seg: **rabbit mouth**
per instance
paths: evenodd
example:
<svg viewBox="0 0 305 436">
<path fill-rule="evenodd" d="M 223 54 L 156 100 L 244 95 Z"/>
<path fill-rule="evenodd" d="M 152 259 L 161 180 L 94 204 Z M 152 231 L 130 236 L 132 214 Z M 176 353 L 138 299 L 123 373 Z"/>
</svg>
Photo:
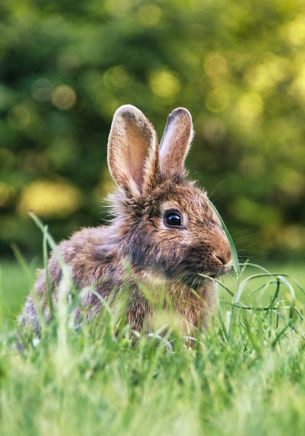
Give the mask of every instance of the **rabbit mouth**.
<svg viewBox="0 0 305 436">
<path fill-rule="evenodd" d="M 165 269 L 161 268 L 155 268 L 149 267 L 142 270 L 142 277 L 152 283 L 164 285 L 165 283 L 179 280 L 185 284 L 192 287 L 202 286 L 206 281 L 216 278 L 229 272 L 231 268 L 231 264 L 223 265 L 222 266 L 218 265 L 201 266 L 198 264 L 194 265 L 194 269 L 185 268 L 184 262 L 180 264 L 176 265 L 176 268 Z"/>
<path fill-rule="evenodd" d="M 225 266 L 221 267 L 218 267 L 212 270 L 211 268 L 209 271 L 204 271 L 186 274 L 181 277 L 182 281 L 183 281 L 187 284 L 194 286 L 195 285 L 199 286 L 202 285 L 208 280 L 214 279 L 220 276 L 224 275 L 230 271 L 231 267 L 232 266 Z"/>
<path fill-rule="evenodd" d="M 217 269 L 216 270 L 206 274 L 212 278 L 216 278 L 216 277 L 224 275 L 228 273 L 231 269 L 232 265 L 225 265 L 221 267 L 217 267 Z"/>
</svg>

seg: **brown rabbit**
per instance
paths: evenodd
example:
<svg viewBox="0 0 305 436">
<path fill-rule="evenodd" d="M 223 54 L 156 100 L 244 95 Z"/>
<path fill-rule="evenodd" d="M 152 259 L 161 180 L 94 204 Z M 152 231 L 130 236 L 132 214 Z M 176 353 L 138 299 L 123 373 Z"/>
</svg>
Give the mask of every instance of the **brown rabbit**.
<svg viewBox="0 0 305 436">
<path fill-rule="evenodd" d="M 64 261 L 71 267 L 73 280 L 78 290 L 92 286 L 96 292 L 84 296 L 81 303 L 91 316 L 99 313 L 102 307 L 100 296 L 106 299 L 112 291 L 121 287 L 126 277 L 125 265 L 128 259 L 134 279 L 129 276 L 127 311 L 127 319 L 133 329 L 139 331 L 148 326 L 154 309 L 137 285 L 137 279 L 157 295 L 160 288 L 168 298 L 163 299 L 165 308 L 169 305 L 185 323 L 189 334 L 194 327 L 202 329 L 215 308 L 216 292 L 214 281 L 200 277 L 198 273 L 213 276 L 226 273 L 231 267 L 232 263 L 229 244 L 218 218 L 210 205 L 206 194 L 187 179 L 184 164 L 193 136 L 192 118 L 188 110 L 179 107 L 170 113 L 160 145 L 153 127 L 141 111 L 132 105 L 124 105 L 117 110 L 114 116 L 108 142 L 108 164 L 111 175 L 117 185 L 117 190 L 111 197 L 112 210 L 115 216 L 110 225 L 83 229 L 73 234 L 70 239 L 58 245 Z M 39 322 L 35 302 L 40 301 L 47 318 L 48 316 L 45 273 L 41 272 L 32 295 L 28 297 L 21 319 L 23 325 L 29 325 L 39 331 Z M 56 305 L 57 288 L 62 276 L 62 272 L 54 253 L 48 266 L 53 298 Z"/>
</svg>

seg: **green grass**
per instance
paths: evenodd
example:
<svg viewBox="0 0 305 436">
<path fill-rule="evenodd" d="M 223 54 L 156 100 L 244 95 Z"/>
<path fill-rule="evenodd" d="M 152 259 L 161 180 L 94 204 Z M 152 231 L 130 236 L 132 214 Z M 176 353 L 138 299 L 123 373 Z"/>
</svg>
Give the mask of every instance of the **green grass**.
<svg viewBox="0 0 305 436">
<path fill-rule="evenodd" d="M 129 327 L 123 324 L 119 326 L 116 313 L 105 311 L 101 320 L 94 325 L 85 325 L 80 332 L 70 328 L 64 312 L 58 317 L 57 322 L 44 328 L 40 344 L 27 340 L 23 353 L 17 350 L 13 333 L 14 317 L 18 314 L 34 276 L 34 265 L 27 270 L 16 264 L 2 263 L 0 284 L 1 292 L 1 328 L 0 399 L 1 408 L 0 435 L 7 435 L 133 435 L 271 435 L 303 434 L 305 426 L 305 365 L 304 348 L 303 293 L 292 278 L 278 279 L 272 276 L 256 277 L 241 287 L 241 282 L 230 276 L 219 283 L 219 311 L 206 335 L 197 337 L 193 349 L 187 346 L 184 339 L 173 328 L 165 338 L 156 334 L 152 337 L 142 336 L 135 346 L 131 344 Z M 305 287 L 305 268 L 301 265 L 270 266 L 273 272 L 291 275 Z M 260 269 L 248 268 L 242 277 L 260 273 Z M 264 289 L 256 289 L 263 285 L 281 280 L 277 293 L 277 283 L 271 283 Z M 237 290 L 244 289 L 240 299 L 236 300 Z"/>
</svg>

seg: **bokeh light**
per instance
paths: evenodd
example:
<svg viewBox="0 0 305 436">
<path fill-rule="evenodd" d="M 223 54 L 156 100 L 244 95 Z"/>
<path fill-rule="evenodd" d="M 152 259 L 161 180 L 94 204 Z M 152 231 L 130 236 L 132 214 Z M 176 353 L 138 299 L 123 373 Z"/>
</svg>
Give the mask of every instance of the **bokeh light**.
<svg viewBox="0 0 305 436">
<path fill-rule="evenodd" d="M 0 255 L 10 255 L 10 242 L 15 242 L 27 254 L 32 255 L 39 246 L 41 235 L 27 216 L 27 210 L 34 209 L 49 226 L 52 233 L 60 240 L 79 227 L 100 224 L 107 216 L 107 209 L 102 206 L 102 199 L 113 187 L 107 168 L 107 140 L 113 114 L 120 104 L 130 103 L 139 107 L 155 125 L 160 139 L 169 112 L 176 106 L 185 106 L 190 110 L 194 119 L 195 139 L 187 162 L 191 175 L 210 193 L 239 247 L 239 235 L 246 235 L 246 242 L 240 244 L 245 257 L 266 256 L 271 259 L 305 255 L 305 51 L 305 4 L 296 0 L 281 3 L 276 0 L 231 3 L 224 0 L 205 2 L 196 0 L 159 2 L 121 0 L 100 2 L 93 0 L 73 4 L 69 1 L 32 3 L 1 1 L 0 8 L 3 24 L 0 28 L 1 69 L 0 74 Z"/>
</svg>

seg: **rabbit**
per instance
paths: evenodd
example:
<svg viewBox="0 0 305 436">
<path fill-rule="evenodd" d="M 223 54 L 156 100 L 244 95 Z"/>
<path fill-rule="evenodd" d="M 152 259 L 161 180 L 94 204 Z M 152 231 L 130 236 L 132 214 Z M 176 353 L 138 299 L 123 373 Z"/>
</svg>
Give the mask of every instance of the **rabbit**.
<svg viewBox="0 0 305 436">
<path fill-rule="evenodd" d="M 188 180 L 185 162 L 193 137 L 193 127 L 191 113 L 183 107 L 177 108 L 169 114 L 164 132 L 159 146 L 154 127 L 139 109 L 131 105 L 122 105 L 114 114 L 108 142 L 108 165 L 110 173 L 117 186 L 115 192 L 109 196 L 114 217 L 108 226 L 82 229 L 73 234 L 71 238 L 60 243 L 59 248 L 63 261 L 71 267 L 73 282 L 78 290 L 92 286 L 96 292 L 87 294 L 82 299 L 81 304 L 93 318 L 101 312 L 103 305 L 100 299 L 107 299 L 113 291 L 121 288 L 126 279 L 126 260 L 133 275 L 128 278 L 128 293 L 126 309 L 126 319 L 134 331 L 148 330 L 155 309 L 140 289 L 137 280 L 157 295 L 160 288 L 169 299 L 164 299 L 164 308 L 169 307 L 169 301 L 173 310 L 185 323 L 187 333 L 205 329 L 216 305 L 216 286 L 212 278 L 228 272 L 232 265 L 230 246 L 219 219 L 209 202 L 206 192 L 197 187 L 195 182 Z M 37 301 L 48 318 L 46 274 L 41 271 L 34 288 L 27 300 L 20 319 L 22 325 L 29 325 L 39 332 Z M 48 272 L 55 308 L 62 270 L 54 253 L 49 260 Z M 201 277 L 198 272 L 211 278 Z"/>
</svg>

